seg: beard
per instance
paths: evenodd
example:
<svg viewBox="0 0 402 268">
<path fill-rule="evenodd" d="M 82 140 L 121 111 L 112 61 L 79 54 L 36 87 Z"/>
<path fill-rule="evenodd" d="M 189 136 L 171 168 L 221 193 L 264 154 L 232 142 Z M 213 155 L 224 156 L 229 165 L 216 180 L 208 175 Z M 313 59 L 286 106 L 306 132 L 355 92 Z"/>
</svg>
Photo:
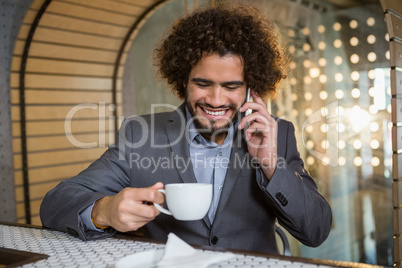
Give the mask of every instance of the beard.
<svg viewBox="0 0 402 268">
<path fill-rule="evenodd" d="M 201 135 L 209 139 L 209 140 L 213 140 L 217 137 L 224 135 L 226 135 L 229 129 L 234 123 L 238 116 L 238 111 L 234 105 L 228 105 L 217 107 L 213 107 L 208 104 L 200 102 L 195 102 L 195 109 L 202 106 L 212 108 L 221 108 L 230 109 L 232 112 L 232 118 L 218 119 L 219 121 L 226 120 L 225 124 L 220 123 L 221 126 L 217 125 L 217 120 L 211 120 L 201 115 L 197 115 L 195 111 L 188 101 L 186 99 L 186 103 L 192 116 L 192 119 L 197 130 Z"/>
</svg>

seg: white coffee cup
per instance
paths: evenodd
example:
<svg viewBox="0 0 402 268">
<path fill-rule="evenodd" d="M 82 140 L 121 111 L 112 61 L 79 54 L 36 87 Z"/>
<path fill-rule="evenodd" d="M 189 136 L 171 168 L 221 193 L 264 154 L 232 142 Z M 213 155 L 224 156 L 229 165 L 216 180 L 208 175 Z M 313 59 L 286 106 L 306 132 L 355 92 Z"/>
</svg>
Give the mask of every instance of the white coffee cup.
<svg viewBox="0 0 402 268">
<path fill-rule="evenodd" d="M 176 219 L 185 221 L 198 220 L 202 219 L 207 213 L 211 205 L 213 192 L 212 188 L 212 184 L 198 183 L 174 183 L 165 185 L 165 189 L 159 189 L 158 191 L 165 194 L 168 210 L 162 207 L 158 204 L 154 203 L 155 207 L 163 213 L 171 215 Z"/>
</svg>

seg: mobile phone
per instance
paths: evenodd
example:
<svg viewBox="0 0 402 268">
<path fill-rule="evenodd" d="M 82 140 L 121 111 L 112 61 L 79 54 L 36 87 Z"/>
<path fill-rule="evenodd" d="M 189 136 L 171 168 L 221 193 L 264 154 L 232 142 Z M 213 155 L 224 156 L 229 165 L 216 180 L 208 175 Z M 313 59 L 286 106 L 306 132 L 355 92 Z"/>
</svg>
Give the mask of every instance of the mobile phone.
<svg viewBox="0 0 402 268">
<path fill-rule="evenodd" d="M 246 102 L 249 102 L 251 98 L 250 93 L 250 87 L 247 88 Z M 252 113 L 252 109 L 248 109 L 245 114 L 245 116 L 247 116 L 251 114 Z"/>
<path fill-rule="evenodd" d="M 250 91 L 251 91 L 249 87 L 247 89 L 246 101 L 244 102 L 248 102 L 251 101 L 251 97 L 250 93 L 251 95 Z M 250 114 L 252 113 L 252 109 L 248 109 L 247 111 L 246 109 L 245 116 L 251 115 Z M 244 131 L 246 131 L 250 125 L 249 121 L 245 126 L 244 129 Z"/>
</svg>

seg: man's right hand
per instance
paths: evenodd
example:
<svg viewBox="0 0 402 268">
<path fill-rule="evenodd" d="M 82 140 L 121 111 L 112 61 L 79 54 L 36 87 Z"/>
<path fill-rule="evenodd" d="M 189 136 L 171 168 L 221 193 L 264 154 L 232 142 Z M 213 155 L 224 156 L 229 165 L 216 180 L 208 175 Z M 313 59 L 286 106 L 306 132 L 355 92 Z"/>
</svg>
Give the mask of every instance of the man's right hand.
<svg viewBox="0 0 402 268">
<path fill-rule="evenodd" d="M 151 221 L 160 213 L 152 203 L 164 204 L 164 195 L 156 190 L 163 188 L 163 184 L 159 182 L 148 188 L 133 188 L 127 187 L 114 196 L 107 196 L 95 202 L 91 215 L 94 222 L 100 226 L 109 226 L 121 232 L 134 231 Z"/>
</svg>

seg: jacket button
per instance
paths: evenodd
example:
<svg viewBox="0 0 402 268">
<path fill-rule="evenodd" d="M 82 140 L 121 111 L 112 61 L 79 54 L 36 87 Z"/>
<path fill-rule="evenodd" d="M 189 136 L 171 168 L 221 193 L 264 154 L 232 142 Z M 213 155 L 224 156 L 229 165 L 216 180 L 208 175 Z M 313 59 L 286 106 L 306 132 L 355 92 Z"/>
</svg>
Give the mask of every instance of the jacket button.
<svg viewBox="0 0 402 268">
<path fill-rule="evenodd" d="M 215 245 L 217 244 L 218 240 L 219 240 L 217 236 L 214 236 L 211 241 L 212 244 Z"/>
<path fill-rule="evenodd" d="M 288 203 L 287 199 L 284 197 L 282 193 L 278 192 L 275 196 L 280 202 L 283 206 L 286 206 Z"/>
</svg>

